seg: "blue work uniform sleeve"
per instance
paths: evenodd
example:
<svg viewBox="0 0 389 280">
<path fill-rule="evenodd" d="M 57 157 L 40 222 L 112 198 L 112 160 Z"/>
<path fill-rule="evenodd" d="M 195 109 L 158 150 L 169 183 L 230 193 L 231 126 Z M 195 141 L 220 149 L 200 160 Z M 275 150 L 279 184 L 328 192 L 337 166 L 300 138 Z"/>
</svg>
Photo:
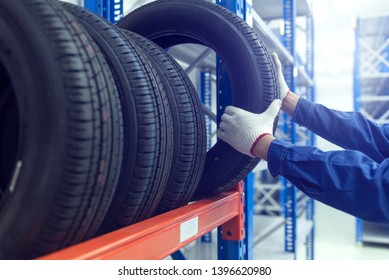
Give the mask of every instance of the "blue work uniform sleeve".
<svg viewBox="0 0 389 280">
<path fill-rule="evenodd" d="M 293 120 L 297 123 L 307 128 L 318 135 L 337 145 L 346 149 L 357 150 L 372 158 L 375 162 L 380 162 L 389 157 L 389 124 L 381 126 L 367 119 L 360 112 L 343 112 L 329 109 L 322 105 L 311 102 L 300 97 L 294 113 Z"/>
<path fill-rule="evenodd" d="M 368 221 L 389 223 L 389 158 L 384 160 L 379 164 L 366 155 L 358 151 L 352 150 L 336 151 L 324 152 L 316 148 L 312 147 L 297 146 L 282 140 L 278 139 L 273 141 L 269 149 L 268 158 L 268 166 L 269 170 L 273 176 L 282 175 L 307 195 L 312 198 L 340 210 Z"/>
</svg>

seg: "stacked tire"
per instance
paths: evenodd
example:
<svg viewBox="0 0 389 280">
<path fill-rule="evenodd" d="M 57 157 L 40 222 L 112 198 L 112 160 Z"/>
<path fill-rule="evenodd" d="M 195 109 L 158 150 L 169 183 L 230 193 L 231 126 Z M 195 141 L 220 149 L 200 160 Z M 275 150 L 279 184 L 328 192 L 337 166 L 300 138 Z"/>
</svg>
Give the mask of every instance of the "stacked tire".
<svg viewBox="0 0 389 280">
<path fill-rule="evenodd" d="M 208 196 L 228 189 L 247 174 L 259 161 L 240 154 L 221 141 L 207 152 L 204 117 L 196 90 L 184 71 L 163 49 L 169 46 L 190 41 L 203 44 L 215 49 L 226 62 L 234 93 L 233 104 L 255 112 L 263 112 L 276 96 L 277 88 L 271 60 L 257 36 L 242 21 L 227 10 L 205 1 L 159 1 L 143 7 L 128 15 L 116 26 L 78 6 L 53 0 L 0 0 L 0 259 L 31 259 L 185 205 L 192 200 Z M 215 41 L 232 39 L 228 37 L 215 38 L 192 23 L 205 17 L 211 20 L 217 17 L 217 30 L 231 32 L 240 40 L 239 48 L 245 48 L 242 57 L 231 59 L 231 50 L 226 51 Z M 236 67 L 250 76 L 243 84 L 235 71 Z M 185 19 L 194 8 L 196 14 L 191 20 Z M 154 23 L 172 17 L 161 25 Z M 161 17 L 167 11 L 174 14 Z"/>
</svg>

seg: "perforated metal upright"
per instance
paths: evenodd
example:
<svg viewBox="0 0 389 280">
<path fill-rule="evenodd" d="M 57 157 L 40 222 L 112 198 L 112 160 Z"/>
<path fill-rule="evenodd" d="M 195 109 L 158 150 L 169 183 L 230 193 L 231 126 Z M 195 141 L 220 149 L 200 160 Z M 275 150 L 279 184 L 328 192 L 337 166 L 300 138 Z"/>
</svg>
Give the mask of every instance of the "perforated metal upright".
<svg viewBox="0 0 389 280">
<path fill-rule="evenodd" d="M 315 100 L 315 89 L 314 84 L 309 83 L 297 84 L 297 77 L 299 74 L 299 67 L 304 66 L 308 79 L 313 81 L 314 77 L 314 22 L 312 14 L 306 15 L 305 37 L 306 35 L 306 60 L 305 65 L 300 61 L 296 51 L 296 0 L 283 0 L 284 8 L 283 12 L 284 26 L 284 33 L 281 41 L 292 58 L 292 63 L 286 63 L 284 66 L 284 73 L 285 79 L 291 91 L 297 93 L 303 98 L 313 101 Z M 306 247 L 306 259 L 314 259 L 314 201 L 307 197 L 287 180 L 283 177 L 282 182 L 282 189 L 283 207 L 285 218 L 285 251 L 293 253 L 296 259 L 297 247 L 297 239 L 298 216 L 305 211 L 307 219 L 312 225 L 306 237 L 305 243 Z M 296 127 L 291 117 L 283 114 L 283 131 L 286 139 L 293 143 L 300 145 L 314 145 L 315 139 L 314 134 L 302 127 Z"/>
<path fill-rule="evenodd" d="M 295 36 L 296 30 L 295 26 L 296 10 L 296 0 L 284 0 L 284 34 L 282 41 L 287 50 L 291 55 L 293 59 L 293 63 L 284 65 L 284 77 L 290 89 L 294 92 L 296 91 L 296 83 L 295 66 L 294 64 L 297 59 L 295 48 Z M 296 230 L 297 226 L 296 189 L 290 182 L 283 178 L 282 180 L 284 197 L 285 233 L 285 251 L 296 253 Z M 283 113 L 284 123 L 284 132 L 292 143 L 296 143 L 296 133 L 295 126 L 291 118 L 287 115 Z"/>
<path fill-rule="evenodd" d="M 218 233 L 218 259 L 252 259 L 253 257 L 252 251 L 253 245 L 252 231 L 253 225 L 252 217 L 253 213 L 253 208 L 252 197 L 254 185 L 253 179 L 249 176 L 244 182 L 243 191 L 245 197 L 244 210 L 244 216 L 245 224 L 244 222 L 245 234 L 243 240 L 235 241 L 226 240 L 222 238 L 222 230 L 219 226 Z M 217 57 L 217 123 L 220 123 L 220 118 L 226 106 L 232 104 L 232 97 L 231 86 L 225 66 L 219 57 Z M 251 19 L 252 0 L 217 0 L 216 3 L 228 9 L 250 23 Z"/>
<path fill-rule="evenodd" d="M 306 52 L 306 70 L 309 76 L 313 81 L 314 77 L 314 20 L 312 15 L 309 15 L 306 20 L 306 43 L 307 47 Z M 312 222 L 312 227 L 306 239 L 306 258 L 310 260 L 314 260 L 314 248 L 315 226 L 314 220 L 315 208 L 315 201 L 312 199 L 308 199 L 306 205 L 306 219 Z M 306 98 L 311 101 L 315 102 L 316 98 L 315 85 L 306 88 Z M 311 132 L 309 130 L 305 130 L 305 134 L 307 135 L 307 144 L 313 146 L 315 145 L 315 135 Z"/>
<path fill-rule="evenodd" d="M 210 69 L 202 69 L 200 72 L 200 87 L 199 85 L 200 91 L 200 97 L 203 105 L 210 110 L 212 109 L 212 82 L 211 78 L 212 72 Z M 207 150 L 211 149 L 212 144 L 211 137 L 210 137 L 212 133 L 212 123 L 210 117 L 206 116 L 205 117 L 206 132 L 208 136 L 207 141 Z M 202 242 L 211 243 L 212 241 L 212 236 L 211 232 L 209 232 L 202 236 L 201 239 Z"/>
<path fill-rule="evenodd" d="M 110 22 L 115 23 L 123 16 L 123 0 L 84 0 L 84 7 L 93 12 L 102 16 L 110 21 Z"/>
</svg>

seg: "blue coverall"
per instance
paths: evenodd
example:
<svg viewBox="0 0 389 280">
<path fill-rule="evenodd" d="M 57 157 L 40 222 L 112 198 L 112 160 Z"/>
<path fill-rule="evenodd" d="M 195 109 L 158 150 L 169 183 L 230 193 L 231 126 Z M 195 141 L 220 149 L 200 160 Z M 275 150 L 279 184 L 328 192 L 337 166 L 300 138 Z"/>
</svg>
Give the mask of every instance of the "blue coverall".
<svg viewBox="0 0 389 280">
<path fill-rule="evenodd" d="M 273 176 L 282 175 L 303 192 L 310 197 L 335 208 L 365 220 L 374 222 L 389 223 L 389 125 L 380 126 L 364 118 L 360 112 L 339 112 L 300 98 L 293 117 L 294 121 L 329 141 L 346 149 L 346 150 L 325 152 L 313 147 L 297 146 L 285 141 L 278 139 L 272 142 L 268 154 L 268 168 Z"/>
</svg>

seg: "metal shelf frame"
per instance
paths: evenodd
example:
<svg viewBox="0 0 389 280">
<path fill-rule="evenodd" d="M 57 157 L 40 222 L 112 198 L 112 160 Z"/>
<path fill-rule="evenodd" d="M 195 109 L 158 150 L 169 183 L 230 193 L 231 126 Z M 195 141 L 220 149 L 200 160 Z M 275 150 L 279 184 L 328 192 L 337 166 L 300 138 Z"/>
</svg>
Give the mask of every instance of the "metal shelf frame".
<svg viewBox="0 0 389 280">
<path fill-rule="evenodd" d="M 304 98 L 315 101 L 315 90 L 313 81 L 314 77 L 314 24 L 313 17 L 308 8 L 302 6 L 303 10 L 307 11 L 305 15 L 306 21 L 306 27 L 305 31 L 306 41 L 306 62 L 304 66 L 305 72 L 310 82 L 305 84 L 298 84 L 297 79 L 299 66 L 296 48 L 296 30 L 297 0 L 283 0 L 283 15 L 284 27 L 283 44 L 293 59 L 293 63 L 285 65 L 284 72 L 286 81 L 292 91 L 297 92 Z M 296 259 L 297 247 L 297 240 L 298 216 L 302 208 L 306 211 L 306 220 L 310 221 L 312 225 L 305 241 L 306 247 L 306 259 L 314 259 L 314 201 L 304 195 L 294 186 L 290 182 L 283 178 L 282 182 L 283 184 L 284 211 L 285 219 L 285 251 L 294 253 Z M 314 145 L 314 135 L 306 129 L 300 127 L 297 129 L 291 118 L 284 113 L 283 133 L 288 135 L 288 139 L 293 143 L 305 145 Z"/>
<path fill-rule="evenodd" d="M 218 227 L 218 259 L 252 259 L 252 216 L 253 203 L 251 199 L 253 186 L 253 178 L 248 176 L 245 180 L 239 183 L 232 190 L 193 203 L 104 235 L 39 258 L 42 259 L 162 259 L 170 256 L 174 259 L 185 259 L 184 255 L 179 250 L 195 240 L 205 235 L 213 229 Z M 119 20 L 123 12 L 123 0 L 85 0 L 83 6 L 115 23 Z M 204 106 L 210 106 L 210 100 L 208 95 L 210 91 L 210 73 L 204 73 Z M 242 5 L 243 0 L 234 0 L 234 5 L 230 7 L 236 13 L 245 12 L 246 5 Z M 227 102 L 230 88 L 224 87 L 224 94 L 218 97 Z M 221 96 L 227 96 L 224 100 Z M 193 67 L 197 66 L 198 62 Z"/>
<path fill-rule="evenodd" d="M 285 67 L 285 75 L 288 84 L 293 91 L 298 92 L 305 98 L 315 101 L 314 75 L 314 50 L 313 46 L 314 38 L 314 23 L 310 7 L 306 0 L 287 0 L 235 1 L 217 0 L 216 2 L 226 7 L 242 17 L 253 27 L 265 44 L 269 52 L 276 51 Z M 282 189 L 280 213 L 283 209 L 285 216 L 285 251 L 296 253 L 297 216 L 302 212 L 306 212 L 306 219 L 311 222 L 312 226 L 306 240 L 306 259 L 314 259 L 314 201 L 308 198 L 288 182 L 282 178 L 283 185 Z M 195 61 L 198 66 L 215 71 L 212 60 L 217 59 L 216 77 L 218 98 L 217 111 L 216 115 L 220 117 L 226 105 L 231 104 L 231 97 L 229 91 L 229 81 L 226 77 L 224 66 L 214 53 L 208 51 L 207 56 L 200 60 L 194 59 L 196 53 L 204 53 L 203 48 L 194 46 L 188 49 L 178 48 L 172 51 L 173 55 L 184 61 Z M 280 119 L 281 129 L 277 132 L 291 142 L 303 145 L 314 145 L 314 135 L 305 129 L 295 127 L 291 119 L 286 116 Z M 297 16 L 306 16 L 306 61 L 303 65 L 295 51 L 296 25 L 295 21 Z M 268 26 L 265 20 L 275 20 L 273 19 L 284 20 L 284 33 L 281 41 Z M 263 198 L 271 198 L 275 188 L 262 189 Z M 266 13 L 266 7 L 271 10 L 272 14 Z M 275 205 L 270 205 L 276 210 Z"/>
<path fill-rule="evenodd" d="M 269 51 L 277 53 L 284 67 L 283 73 L 290 90 L 311 101 L 315 101 L 314 70 L 314 21 L 310 6 L 306 0 L 262 0 L 254 2 L 254 10 L 253 14 L 254 22 L 254 28 L 266 45 Z M 297 258 L 298 246 L 302 244 L 300 235 L 303 231 L 306 248 L 306 259 L 314 259 L 314 202 L 284 178 L 280 177 L 280 184 L 260 184 L 257 188 L 263 199 L 267 197 L 271 198 L 268 204 L 275 210 L 280 209 L 280 215 L 284 214 L 284 250 Z M 276 136 L 299 145 L 315 145 L 315 136 L 306 129 L 295 125 L 291 117 L 283 113 L 280 117 Z M 302 28 L 306 41 L 305 62 L 301 61 L 296 49 L 297 27 L 297 17 L 304 17 L 306 28 Z M 272 21 L 277 21 L 282 25 L 280 37 L 267 26 Z M 303 213 L 309 225 L 309 232 L 300 230 L 299 226 L 304 227 L 300 217 Z M 279 208 L 275 202 L 275 194 L 278 188 L 279 197 Z M 271 215 L 277 214 L 274 210 Z"/>
<path fill-rule="evenodd" d="M 102 16 L 107 19 L 111 22 L 114 23 L 118 22 L 123 15 L 123 0 L 84 0 L 84 7 L 93 12 Z"/>
<path fill-rule="evenodd" d="M 389 123 L 389 32 L 386 27 L 389 25 L 389 15 L 382 16 L 362 17 L 356 18 L 355 29 L 355 41 L 354 64 L 353 80 L 354 102 L 354 110 L 359 111 L 368 119 L 380 124 Z M 357 218 L 356 221 L 356 239 L 357 243 L 369 242 L 389 244 L 389 232 L 387 226 L 383 225 L 375 225 Z"/>
<path fill-rule="evenodd" d="M 296 188 L 288 181 L 284 178 L 282 178 L 282 189 L 284 200 L 285 232 L 285 251 L 296 253 L 296 242 L 297 238 L 296 234 L 297 228 L 297 209 Z M 293 0 L 284 0 L 283 12 L 284 22 L 284 29 L 283 44 L 295 62 L 297 56 L 295 48 L 296 26 L 295 22 L 296 16 L 296 2 Z M 284 66 L 284 77 L 291 91 L 296 92 L 296 77 L 294 73 L 294 64 L 288 64 Z M 296 144 L 296 131 L 295 126 L 290 117 L 283 113 L 284 121 L 283 130 L 286 135 L 288 135 L 291 142 Z"/>
<path fill-rule="evenodd" d="M 243 212 L 243 191 L 241 183 L 230 191 L 219 194 L 211 198 L 198 201 L 188 205 L 118 230 L 59 251 L 40 258 L 38 259 L 43 259 L 62 260 L 69 259 L 73 260 L 78 259 L 126 259 L 151 260 L 162 259 L 174 253 L 191 242 L 197 239 L 217 226 L 223 225 L 224 233 L 222 238 L 236 242 L 242 239 L 243 226 L 241 217 Z"/>
<path fill-rule="evenodd" d="M 207 109 L 211 110 L 212 108 L 212 82 L 211 78 L 212 72 L 208 69 L 203 69 L 200 73 L 200 98 L 202 103 Z M 212 120 L 209 116 L 205 116 L 206 134 L 208 135 L 207 140 L 207 152 L 212 146 L 212 141 L 211 137 L 209 137 L 212 133 Z M 211 232 L 207 233 L 201 237 L 201 241 L 203 242 L 210 243 L 212 242 L 212 236 Z"/>
<path fill-rule="evenodd" d="M 245 196 L 244 211 L 242 217 L 244 222 L 245 234 L 243 239 L 235 241 L 227 241 L 222 238 L 224 231 L 220 226 L 218 229 L 218 245 L 219 259 L 253 259 L 253 255 L 252 251 L 253 245 L 253 222 L 252 218 L 253 212 L 253 177 L 249 175 L 244 181 L 244 192 Z M 225 107 L 232 104 L 232 90 L 230 81 L 225 67 L 220 58 L 216 54 L 216 64 L 217 90 L 216 88 L 217 96 L 217 124 L 221 122 L 221 117 L 224 111 Z M 250 22 L 251 18 L 251 14 L 252 0 L 216 0 L 216 4 L 223 6 L 236 14 L 244 20 Z"/>
<path fill-rule="evenodd" d="M 218 259 L 253 259 L 253 193 L 254 177 L 251 173 L 246 179 L 230 191 L 219 194 L 211 198 L 195 202 L 188 205 L 107 234 L 42 257 L 41 259 L 162 259 L 170 256 L 174 259 L 186 259 L 179 250 L 193 241 L 205 236 L 214 228 L 218 227 Z M 303 67 L 297 67 L 297 56 L 294 49 L 295 45 L 295 34 L 296 0 L 282 0 L 283 12 L 285 27 L 284 39 L 282 43 L 277 39 L 260 18 L 252 5 L 260 1 L 244 0 L 216 0 L 217 4 L 223 5 L 246 20 L 260 36 L 270 50 L 275 49 L 278 53 L 285 66 L 287 83 L 293 91 L 297 86 L 306 87 L 306 97 L 314 100 L 313 65 L 313 47 L 307 50 L 307 64 Z M 204 60 L 209 70 L 210 60 L 216 61 L 217 106 L 218 110 L 216 115 L 210 116 L 219 121 L 225 107 L 231 103 L 231 89 L 221 61 L 212 53 L 203 49 L 204 55 L 196 60 L 196 64 L 190 63 L 187 71 L 204 66 Z M 296 190 L 294 186 L 289 185 L 285 203 L 285 248 L 287 252 L 292 252 L 295 257 L 297 236 L 296 232 L 298 205 Z M 115 24 L 123 14 L 123 0 L 84 0 L 84 6 L 94 12 L 103 16 Z M 307 218 L 313 224 L 307 239 L 307 259 L 313 259 L 313 248 L 314 230 L 313 217 L 314 213 L 313 201 L 308 201 L 306 206 Z M 284 134 L 289 136 L 292 141 L 296 143 L 297 134 L 291 120 L 284 119 Z M 310 47 L 313 43 L 313 19 L 309 12 L 310 18 L 307 22 L 308 37 L 307 42 Z M 204 91 L 210 91 L 209 84 L 212 77 L 211 71 L 204 72 Z M 307 139 L 313 140 L 313 136 L 307 135 Z M 206 103 L 210 100 L 203 96 Z M 204 108 L 210 105 L 204 104 Z"/>
</svg>

